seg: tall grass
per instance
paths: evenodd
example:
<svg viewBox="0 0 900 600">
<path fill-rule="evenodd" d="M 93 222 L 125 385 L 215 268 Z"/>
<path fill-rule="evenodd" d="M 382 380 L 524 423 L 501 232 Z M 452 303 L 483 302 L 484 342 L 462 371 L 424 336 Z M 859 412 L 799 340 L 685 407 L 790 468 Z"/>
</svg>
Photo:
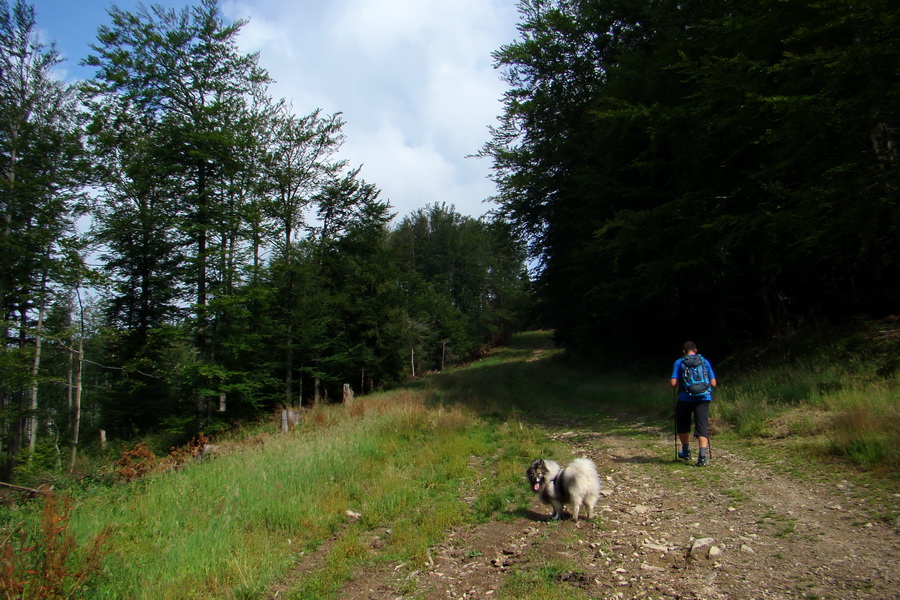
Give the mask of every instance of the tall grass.
<svg viewBox="0 0 900 600">
<path fill-rule="evenodd" d="M 832 450 L 848 457 L 864 467 L 875 469 L 885 469 L 896 472 L 900 470 L 900 383 L 895 380 L 876 382 L 862 388 L 846 388 L 828 396 L 826 400 L 834 415 L 831 442 Z"/>
<path fill-rule="evenodd" d="M 428 560 L 428 549 L 456 526 L 524 509 L 527 492 L 521 484 L 522 455 L 531 454 L 534 439 L 527 429 L 510 424 L 488 424 L 465 407 L 426 402 L 425 391 L 404 390 L 357 400 L 351 407 L 333 406 L 314 409 L 292 434 L 258 436 L 225 444 L 222 456 L 105 490 L 72 506 L 68 530 L 85 545 L 103 531 L 106 539 L 98 572 L 71 597 L 149 599 L 225 599 L 260 598 L 276 589 L 281 598 L 329 598 L 361 565 L 384 560 L 420 566 Z M 297 576 L 292 569 L 309 554 L 316 555 L 316 567 Z M 38 527 L 38 515 L 20 511 L 23 527 Z"/>
<path fill-rule="evenodd" d="M 808 355 L 788 361 L 770 363 L 760 370 L 736 374 L 720 387 L 712 413 L 714 422 L 721 428 L 733 431 L 737 436 L 750 440 L 761 438 L 825 438 L 818 446 L 831 453 L 843 456 L 865 468 L 880 469 L 896 472 L 900 467 L 900 401 L 900 381 L 896 373 L 879 373 L 879 362 L 867 360 L 866 356 L 834 352 L 812 351 Z"/>
</svg>

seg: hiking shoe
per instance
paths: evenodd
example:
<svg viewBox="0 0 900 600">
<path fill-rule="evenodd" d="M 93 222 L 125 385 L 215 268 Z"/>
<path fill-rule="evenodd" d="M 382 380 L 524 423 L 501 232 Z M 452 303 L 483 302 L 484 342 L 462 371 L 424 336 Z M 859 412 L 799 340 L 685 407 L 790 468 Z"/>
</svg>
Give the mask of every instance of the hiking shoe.
<svg viewBox="0 0 900 600">
<path fill-rule="evenodd" d="M 689 460 L 692 458 L 691 455 L 691 451 L 689 450 L 685 451 L 683 450 L 678 452 L 678 458 L 681 459 Z"/>
<path fill-rule="evenodd" d="M 699 456 L 697 462 L 697 466 L 701 467 L 703 466 L 707 466 L 709 461 L 707 456 Z"/>
</svg>

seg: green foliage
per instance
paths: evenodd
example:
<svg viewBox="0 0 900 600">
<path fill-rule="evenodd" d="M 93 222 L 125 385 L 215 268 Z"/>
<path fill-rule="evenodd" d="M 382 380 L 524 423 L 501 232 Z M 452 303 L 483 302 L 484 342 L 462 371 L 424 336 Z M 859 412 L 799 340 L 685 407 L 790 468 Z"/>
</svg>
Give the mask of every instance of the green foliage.
<svg viewBox="0 0 900 600">
<path fill-rule="evenodd" d="M 391 234 L 390 243 L 395 250 L 400 271 L 400 283 L 407 293 L 408 339 L 420 362 L 419 370 L 431 370 L 473 355 L 479 347 L 506 341 L 511 333 L 520 328 L 523 319 L 527 285 L 523 253 L 502 221 L 491 222 L 460 215 L 451 206 L 431 205 L 403 219 Z"/>
<path fill-rule="evenodd" d="M 62 463 L 63 459 L 58 439 L 46 437 L 38 440 L 33 450 L 25 449 L 20 455 L 20 460 L 16 466 L 14 477 L 21 486 L 36 488 L 42 485 L 56 483 L 62 474 Z"/>
<path fill-rule="evenodd" d="M 502 123 L 483 152 L 493 158 L 502 212 L 532 243 L 532 250 L 543 259 L 538 288 L 546 317 L 565 347 L 581 353 L 646 354 L 646 347 L 703 338 L 706 347 L 735 347 L 743 341 L 783 333 L 812 318 L 842 318 L 848 313 L 883 314 L 898 305 L 900 273 L 894 226 L 898 219 L 896 134 L 898 85 L 892 69 L 900 56 L 900 44 L 890 32 L 900 18 L 897 3 L 881 0 L 861 6 L 841 1 L 689 2 L 640 3 L 583 0 L 520 3 L 520 39 L 499 49 L 494 57 L 509 83 Z"/>
</svg>

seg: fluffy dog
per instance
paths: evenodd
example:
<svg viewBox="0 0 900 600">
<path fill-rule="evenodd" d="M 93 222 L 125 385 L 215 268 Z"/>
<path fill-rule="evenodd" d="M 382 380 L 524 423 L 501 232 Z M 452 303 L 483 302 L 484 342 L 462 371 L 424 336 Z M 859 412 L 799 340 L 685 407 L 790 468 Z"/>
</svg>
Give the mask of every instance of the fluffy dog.
<svg viewBox="0 0 900 600">
<path fill-rule="evenodd" d="M 601 492 L 601 483 L 596 466 L 589 458 L 578 458 L 562 470 L 556 461 L 540 459 L 536 460 L 526 470 L 526 475 L 533 491 L 538 492 L 541 500 L 546 504 L 552 505 L 553 509 L 552 520 L 559 520 L 562 514 L 564 504 L 571 504 L 574 522 L 578 522 L 582 503 L 587 507 L 588 518 L 593 518 L 594 510 Z"/>
</svg>

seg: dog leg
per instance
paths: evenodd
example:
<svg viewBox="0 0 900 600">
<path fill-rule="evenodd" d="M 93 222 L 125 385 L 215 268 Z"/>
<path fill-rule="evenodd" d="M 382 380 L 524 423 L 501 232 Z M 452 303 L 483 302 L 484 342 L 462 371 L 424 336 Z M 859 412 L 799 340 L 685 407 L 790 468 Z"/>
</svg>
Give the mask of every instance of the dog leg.
<svg viewBox="0 0 900 600">
<path fill-rule="evenodd" d="M 552 500 L 553 512 L 552 517 L 551 515 L 552 520 L 560 520 L 563 511 L 563 507 L 562 503 L 557 500 Z"/>
</svg>

